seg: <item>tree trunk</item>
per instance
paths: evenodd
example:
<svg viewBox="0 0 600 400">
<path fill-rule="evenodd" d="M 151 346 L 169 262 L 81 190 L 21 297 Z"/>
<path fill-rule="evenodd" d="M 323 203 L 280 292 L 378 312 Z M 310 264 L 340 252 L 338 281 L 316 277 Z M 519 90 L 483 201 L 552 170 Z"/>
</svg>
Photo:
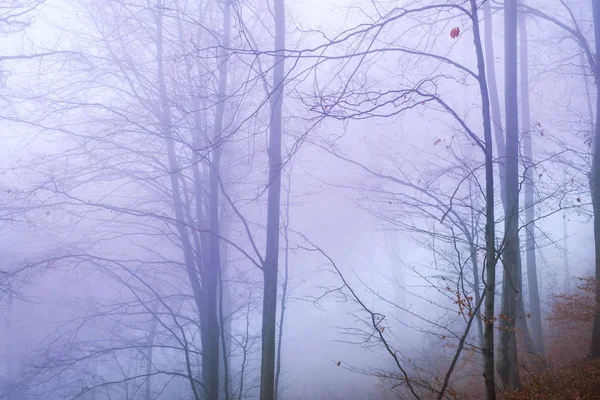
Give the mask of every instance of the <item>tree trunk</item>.
<svg viewBox="0 0 600 400">
<path fill-rule="evenodd" d="M 473 282 L 475 298 L 475 304 L 479 304 L 481 298 L 480 287 L 478 261 L 477 253 L 477 249 L 475 245 L 471 243 L 470 246 L 470 257 L 472 265 L 473 273 Z M 477 333 L 478 343 L 481 348 L 484 348 L 485 346 L 484 340 L 483 325 L 481 318 L 476 318 L 477 326 Z"/>
<path fill-rule="evenodd" d="M 493 147 L 489 96 L 486 77 L 484 57 L 479 26 L 478 8 L 479 6 L 476 0 L 470 0 L 474 39 L 477 59 L 478 79 L 482 102 L 482 115 L 484 131 L 485 153 L 485 165 L 486 223 L 485 229 L 486 251 L 485 313 L 484 347 L 483 351 L 485 360 L 484 365 L 485 393 L 486 400 L 495 400 L 494 351 L 494 316 L 496 260 L 495 238 L 494 187 Z"/>
<path fill-rule="evenodd" d="M 518 316 L 519 298 L 520 292 L 518 271 L 519 253 L 518 228 L 519 206 L 519 189 L 518 152 L 519 148 L 518 131 L 517 59 L 517 0 L 506 0 L 504 4 L 505 16 L 505 95 L 506 129 L 506 157 L 505 164 L 506 168 L 505 203 L 505 235 L 503 243 L 504 249 L 503 255 L 504 275 L 502 289 L 502 311 L 500 317 L 500 347 L 498 363 L 498 372 L 506 389 L 515 390 L 520 386 L 517 364 L 516 320 Z"/>
<path fill-rule="evenodd" d="M 496 76 L 495 63 L 495 58 L 493 42 L 493 24 L 490 1 L 484 1 L 482 6 L 485 21 L 484 28 L 485 52 L 485 57 L 487 76 L 487 83 L 489 87 L 491 111 L 498 158 L 502 160 L 505 156 L 506 152 L 504 134 Z M 499 168 L 499 174 L 501 199 L 503 204 L 506 202 L 504 185 L 506 172 L 504 168 Z"/>
<path fill-rule="evenodd" d="M 525 312 L 524 299 L 522 293 L 523 284 L 522 279 L 523 275 L 522 270 L 522 258 L 517 256 L 516 287 L 518 288 L 517 309 L 517 317 L 515 322 L 517 333 L 517 341 L 522 338 L 522 341 L 526 352 L 532 354 L 538 354 L 536 348 L 535 344 L 530 333 L 528 325 L 527 313 Z M 521 249 L 520 243 L 517 248 Z"/>
<path fill-rule="evenodd" d="M 491 107 L 499 166 L 500 189 L 502 205 L 506 216 L 512 212 L 512 207 L 507 198 L 507 162 L 506 147 L 501 114 L 499 97 L 496 79 L 494 50 L 493 41 L 493 26 L 490 1 L 486 1 L 483 5 L 483 9 L 486 21 L 485 26 L 486 56 L 486 63 L 489 73 L 488 82 L 490 89 L 490 99 Z M 522 298 L 522 275 L 520 245 L 516 244 L 517 251 L 516 262 L 518 266 L 517 271 L 515 271 L 515 280 L 518 275 L 518 284 L 513 282 L 511 286 L 515 287 L 517 291 L 517 307 L 515 312 L 519 311 L 523 315 L 525 315 L 523 299 Z M 518 319 L 518 329 L 524 334 L 526 349 L 530 352 L 535 352 L 535 348 L 531 339 L 527 322 L 525 319 Z M 517 193 L 517 202 L 519 201 Z"/>
<path fill-rule="evenodd" d="M 282 286 L 282 293 L 279 323 L 276 361 L 276 369 L 274 395 L 276 399 L 279 398 L 279 386 L 281 371 L 281 351 L 282 347 L 286 306 L 288 292 L 289 270 L 289 229 L 290 207 L 291 179 L 291 170 L 289 170 L 287 180 L 288 183 L 286 193 L 285 216 L 285 220 L 283 226 L 283 234 L 285 246 L 284 249 L 284 274 Z"/>
<path fill-rule="evenodd" d="M 596 311 L 593 325 L 591 346 L 590 353 L 591 357 L 600 357 L 600 89 L 600 64 L 597 56 L 594 66 L 594 74 L 597 88 L 596 109 L 596 123 L 593 135 L 593 146 L 592 169 L 590 176 L 594 217 L 595 268 L 596 283 L 595 296 Z M 592 0 L 596 55 L 600 54 L 600 0 Z"/>
<path fill-rule="evenodd" d="M 227 242 L 221 240 L 221 268 L 219 278 L 219 317 L 221 340 L 221 355 L 222 367 L 220 373 L 220 380 L 223 381 L 221 394 L 225 400 L 229 400 L 232 396 L 231 389 L 231 362 L 230 358 L 231 350 L 232 315 L 231 289 L 229 284 L 230 264 L 229 247 Z M 228 211 L 227 202 L 221 205 L 220 222 L 221 237 L 229 238 L 231 216 Z"/>
<path fill-rule="evenodd" d="M 281 175 L 282 161 L 281 157 L 282 137 L 282 117 L 285 47 L 285 11 L 284 0 L 275 0 L 273 9 L 275 24 L 275 48 L 273 90 L 270 96 L 271 113 L 269 143 L 268 149 L 269 159 L 267 225 L 267 238 L 265 258 L 263 268 L 264 287 L 263 296 L 262 337 L 261 381 L 260 400 L 274 400 L 275 396 L 274 389 L 275 367 L 276 335 L 278 272 L 280 204 L 281 192 Z"/>
<path fill-rule="evenodd" d="M 146 373 L 144 395 L 144 400 L 151 400 L 151 390 L 152 376 L 151 376 L 153 364 L 153 352 L 155 332 L 158 324 L 158 318 L 159 318 L 156 314 L 158 307 L 158 303 L 155 302 L 153 308 L 152 321 L 150 327 L 149 335 L 147 340 L 146 361 Z"/>
<path fill-rule="evenodd" d="M 528 62 L 528 41 L 526 19 L 526 13 L 519 13 L 520 41 L 520 60 L 521 84 L 520 88 L 521 98 L 523 146 L 524 166 L 524 183 L 526 238 L 526 253 L 529 299 L 529 306 L 531 314 L 531 328 L 532 338 L 536 351 L 540 356 L 544 357 L 545 351 L 543 338 L 540 299 L 537 272 L 535 234 L 536 230 L 535 219 L 533 172 L 532 131 L 530 116 L 529 85 Z"/>
<path fill-rule="evenodd" d="M 223 383 L 222 387 L 223 389 L 222 395 L 227 400 L 231 399 L 231 366 L 230 359 L 232 322 L 231 315 L 232 311 L 231 298 L 231 290 L 229 284 L 229 248 L 227 242 L 221 241 L 221 268 L 219 278 L 219 317 L 221 336 L 221 347 L 222 353 L 221 357 L 222 365 L 220 379 Z M 225 212 L 226 206 L 222 204 L 220 218 L 220 223 L 221 235 L 226 238 L 229 238 L 230 215 Z"/>
<path fill-rule="evenodd" d="M 208 400 L 219 399 L 219 370 L 220 351 L 219 346 L 221 333 L 218 318 L 218 295 L 219 279 L 221 268 L 221 247 L 219 218 L 220 168 L 223 143 L 223 123 L 225 108 L 227 86 L 228 58 L 225 50 L 222 46 L 219 50 L 219 76 L 214 128 L 214 132 L 211 145 L 210 176 L 210 189 L 208 213 L 209 231 L 209 251 L 208 262 L 205 268 L 203 283 L 205 295 L 206 319 L 201 334 L 203 346 L 202 350 L 203 364 L 208 361 L 210 368 L 204 369 L 208 396 Z M 223 46 L 227 46 L 230 40 L 230 1 L 224 1 L 223 6 L 223 31 L 222 40 Z"/>
<path fill-rule="evenodd" d="M 473 289 L 475 296 L 475 303 L 480 305 L 481 295 L 481 286 L 479 272 L 479 263 L 477 251 L 478 244 L 474 241 L 477 234 L 478 225 L 475 220 L 475 211 L 474 207 L 471 207 L 471 216 L 470 225 L 466 227 L 465 231 L 469 245 L 470 257 L 473 276 Z M 483 320 L 478 315 L 476 319 L 477 327 L 477 337 L 480 348 L 485 348 L 483 328 Z M 469 187 L 469 193 L 473 193 L 472 179 L 468 179 Z M 485 356 L 484 361 L 485 363 Z"/>
<path fill-rule="evenodd" d="M 186 224 L 180 185 L 180 168 L 176 157 L 174 140 L 172 135 L 170 110 L 165 81 L 163 59 L 164 55 L 163 46 L 163 11 L 162 2 L 157 2 L 156 37 L 157 71 L 160 108 L 160 125 L 161 135 L 165 138 L 167 146 L 167 152 L 170 174 L 171 193 L 176 222 L 176 228 L 180 236 L 186 269 L 196 305 L 201 321 L 204 313 L 203 295 L 198 277 L 196 261 L 193 254 L 190 236 Z M 200 400 L 200 394 L 194 379 L 188 352 L 185 352 L 188 379 L 195 399 Z M 202 364 L 202 371 L 210 366 Z"/>
</svg>

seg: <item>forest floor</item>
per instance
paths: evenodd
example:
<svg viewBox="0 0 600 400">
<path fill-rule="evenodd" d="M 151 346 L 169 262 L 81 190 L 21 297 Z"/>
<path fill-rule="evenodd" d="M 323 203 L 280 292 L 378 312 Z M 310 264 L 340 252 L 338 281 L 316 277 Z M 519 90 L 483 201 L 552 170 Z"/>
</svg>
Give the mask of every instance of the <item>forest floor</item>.
<svg viewBox="0 0 600 400">
<path fill-rule="evenodd" d="M 584 400 L 600 399 L 600 360 L 581 360 L 577 361 L 573 361 L 568 365 L 564 365 L 559 368 L 555 368 L 543 374 L 531 375 L 525 383 L 522 390 L 501 397 L 505 400 L 532 400 L 536 399 L 553 400 L 567 400 L 571 399 Z"/>
<path fill-rule="evenodd" d="M 600 359 L 589 360 L 585 358 L 589 352 L 591 340 L 592 324 L 595 313 L 594 295 L 595 291 L 595 280 L 591 277 L 584 277 L 579 279 L 580 283 L 572 293 L 552 296 L 552 310 L 548 319 L 545 340 L 545 356 L 543 361 L 538 357 L 529 357 L 525 356 L 521 359 L 524 364 L 520 368 L 521 377 L 523 386 L 521 390 L 500 396 L 504 400 L 534 400 L 538 399 L 551 400 L 600 400 Z"/>
</svg>

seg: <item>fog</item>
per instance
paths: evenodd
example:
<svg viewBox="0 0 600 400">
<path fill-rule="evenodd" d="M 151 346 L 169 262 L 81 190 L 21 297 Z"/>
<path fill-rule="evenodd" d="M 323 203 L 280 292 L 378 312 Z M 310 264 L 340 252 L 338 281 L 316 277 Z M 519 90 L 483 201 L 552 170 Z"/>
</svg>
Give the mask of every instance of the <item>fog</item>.
<svg viewBox="0 0 600 400">
<path fill-rule="evenodd" d="M 600 7 L 595 0 L 448 0 L 21 0 L 0 0 L 0 399 L 158 399 L 230 400 L 245 399 L 494 399 L 528 386 L 538 376 L 580 359 L 600 358 L 600 299 L 589 286 L 600 279 L 600 198 L 599 89 Z M 574 321 L 559 312 L 579 303 Z"/>
</svg>

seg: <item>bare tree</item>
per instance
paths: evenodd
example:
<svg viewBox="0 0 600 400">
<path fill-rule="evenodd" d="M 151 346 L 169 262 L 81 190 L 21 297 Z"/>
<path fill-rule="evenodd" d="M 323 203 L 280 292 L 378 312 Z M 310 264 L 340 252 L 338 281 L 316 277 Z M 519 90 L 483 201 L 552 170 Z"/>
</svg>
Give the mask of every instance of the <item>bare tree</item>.
<svg viewBox="0 0 600 400">
<path fill-rule="evenodd" d="M 265 261 L 262 267 L 264 280 L 262 323 L 262 351 L 261 374 L 261 400 L 274 400 L 276 396 L 275 389 L 276 324 L 277 316 L 277 299 L 280 231 L 279 223 L 280 219 L 282 159 L 281 155 L 282 141 L 282 111 L 284 91 L 285 67 L 285 0 L 274 0 L 273 7 L 273 15 L 275 23 L 275 53 L 273 71 L 273 91 L 269 98 L 271 114 L 268 152 L 269 156 L 267 230 Z"/>
<path fill-rule="evenodd" d="M 537 275 L 536 246 L 535 238 L 536 234 L 534 188 L 534 164 L 532 144 L 532 138 L 533 132 L 530 114 L 529 79 L 527 20 L 526 14 L 520 12 L 519 17 L 520 82 L 520 90 L 523 158 L 524 174 L 524 195 L 526 242 L 526 254 L 529 300 L 529 305 L 531 312 L 532 339 L 538 354 L 544 358 L 545 352 L 543 338 L 539 288 Z"/>
<path fill-rule="evenodd" d="M 592 340 L 590 353 L 592 357 L 600 357 L 600 90 L 597 90 L 596 107 L 596 115 L 595 130 L 593 138 L 593 147 L 592 168 L 590 176 L 590 184 L 592 191 L 592 199 L 594 214 L 595 265 L 596 289 L 595 293 L 596 309 L 592 334 Z M 592 7 L 594 26 L 595 52 L 596 56 L 595 63 L 592 68 L 597 86 L 600 81 L 600 63 L 598 63 L 597 55 L 600 54 L 600 2 L 593 0 Z"/>
<path fill-rule="evenodd" d="M 455 11 L 468 16 L 473 30 L 474 44 L 474 51 L 477 58 L 477 68 L 476 72 L 447 57 L 441 56 L 430 52 L 398 46 L 389 51 L 395 51 L 450 65 L 477 82 L 482 109 L 483 138 L 479 138 L 445 99 L 433 92 L 437 87 L 437 78 L 444 79 L 440 76 L 429 77 L 417 83 L 414 87 L 402 90 L 391 90 L 379 92 L 366 90 L 360 85 L 356 90 L 347 84 L 338 92 L 328 96 L 322 95 L 312 110 L 322 110 L 323 114 L 340 120 L 391 117 L 428 103 L 437 105 L 451 116 L 462 128 L 475 147 L 481 149 L 484 156 L 483 168 L 485 172 L 485 183 L 482 191 L 485 198 L 484 214 L 485 218 L 485 298 L 484 317 L 485 325 L 484 340 L 485 346 L 483 350 L 485 362 L 484 373 L 487 399 L 495 399 L 494 366 L 494 323 L 496 319 L 494 307 L 495 293 L 495 268 L 500 252 L 496 250 L 495 223 L 494 164 L 490 106 L 483 49 L 479 23 L 479 6 L 476 1 L 469 1 L 469 10 L 457 4 L 435 5 L 394 10 L 380 17 L 382 22 L 346 33 L 337 41 L 341 42 L 373 30 L 375 38 L 385 26 L 404 17 L 431 11 Z M 359 52 L 355 50 L 354 57 L 360 57 L 360 63 L 370 54 L 385 53 L 387 49 L 373 49 L 369 46 L 366 50 Z M 460 30 L 456 29 L 451 32 L 453 39 L 459 36 Z M 350 77 L 357 76 L 357 69 L 352 69 Z M 328 56 L 320 55 L 324 60 Z M 367 41 L 371 46 L 373 41 Z"/>
<path fill-rule="evenodd" d="M 509 0 L 505 2 L 505 101 L 506 119 L 506 159 L 505 164 L 506 172 L 505 235 L 503 244 L 506 248 L 503 259 L 504 273 L 502 292 L 502 309 L 500 317 L 500 341 L 498 367 L 498 372 L 503 382 L 504 387 L 515 391 L 520 385 L 517 367 L 516 321 L 518 317 L 519 305 L 519 300 L 521 289 L 518 262 L 520 255 L 518 240 L 519 192 L 519 157 L 517 70 L 517 1 Z"/>
</svg>

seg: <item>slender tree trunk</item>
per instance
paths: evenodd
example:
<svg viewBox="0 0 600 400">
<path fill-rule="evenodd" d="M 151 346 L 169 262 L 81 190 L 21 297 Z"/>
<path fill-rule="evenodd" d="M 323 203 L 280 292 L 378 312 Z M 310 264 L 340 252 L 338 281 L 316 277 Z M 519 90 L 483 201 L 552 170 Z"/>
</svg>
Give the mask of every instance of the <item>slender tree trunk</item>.
<svg viewBox="0 0 600 400">
<path fill-rule="evenodd" d="M 163 60 L 164 54 L 163 45 L 163 12 L 162 3 L 160 0 L 157 4 L 156 28 L 156 42 L 158 89 L 161 107 L 159 117 L 161 134 L 166 139 L 168 160 L 170 172 L 171 193 L 177 228 L 181 241 L 186 268 L 192 289 L 196 306 L 202 321 L 204 307 L 203 300 L 203 294 L 198 277 L 196 261 L 194 257 L 189 233 L 185 223 L 185 216 L 180 185 L 180 170 L 175 151 L 175 144 L 172 134 L 171 117 L 165 81 Z M 195 399 L 200 400 L 200 395 L 197 385 L 194 379 L 188 352 L 186 352 L 186 363 L 188 379 Z M 201 370 L 209 367 L 204 363 Z"/>
<path fill-rule="evenodd" d="M 486 65 L 489 71 L 488 82 L 490 89 L 490 99 L 497 153 L 499 161 L 499 174 L 501 199 L 505 216 L 512 212 L 513 206 L 509 202 L 507 198 L 507 157 L 506 153 L 507 149 L 502 122 L 501 110 L 496 78 L 495 67 L 495 61 L 493 41 L 493 24 L 490 1 L 483 2 L 483 9 L 486 21 L 485 25 L 486 59 Z M 522 272 L 521 263 L 520 244 L 517 243 L 518 249 L 516 262 L 518 266 L 515 272 L 515 280 L 518 276 L 518 284 L 513 282 L 511 286 L 517 288 L 517 310 L 523 315 L 525 315 L 524 305 L 522 297 Z M 535 352 L 535 348 L 531 339 L 528 326 L 526 319 L 518 319 L 518 328 L 522 333 L 525 340 L 525 345 L 528 352 Z M 503 288 L 510 284 L 503 281 Z"/>
<path fill-rule="evenodd" d="M 596 286 L 595 295 L 596 311 L 593 325 L 591 346 L 590 353 L 591 357 L 600 357 L 600 88 L 600 63 L 597 56 L 594 66 L 594 74 L 597 88 L 596 109 L 596 124 L 594 128 L 593 139 L 593 146 L 592 169 L 590 176 L 594 217 L 595 260 L 595 266 Z M 596 55 L 600 54 L 600 0 L 592 0 L 595 40 Z"/>
<path fill-rule="evenodd" d="M 209 251 L 208 262 L 205 268 L 203 282 L 206 294 L 205 298 L 206 316 L 205 326 L 202 332 L 203 351 L 203 363 L 208 362 L 210 367 L 205 370 L 205 386 L 207 386 L 208 400 L 219 399 L 219 371 L 220 351 L 219 346 L 221 333 L 218 318 L 218 309 L 219 279 L 221 268 L 221 249 L 219 216 L 220 174 L 221 157 L 223 145 L 223 124 L 227 89 L 228 59 L 225 48 L 221 47 L 219 51 L 219 76 L 214 128 L 209 175 L 210 183 L 209 205 L 208 209 L 209 235 L 208 239 L 209 245 Z M 223 31 L 222 40 L 223 46 L 227 46 L 230 40 L 230 0 L 222 1 L 223 9 Z"/>
<path fill-rule="evenodd" d="M 476 305 L 480 303 L 481 295 L 481 288 L 479 272 L 479 261 L 478 259 L 476 238 L 478 225 L 475 220 L 475 211 L 474 207 L 471 207 L 471 217 L 470 226 L 466 227 L 467 239 L 469 243 L 470 257 L 473 275 L 473 289 L 475 296 Z M 483 328 L 483 320 L 478 315 L 476 319 L 477 327 L 478 341 L 479 345 L 482 349 L 485 348 Z M 473 193 L 472 180 L 469 178 L 469 193 Z"/>
<path fill-rule="evenodd" d="M 484 28 L 485 52 L 485 57 L 487 77 L 487 83 L 489 87 L 491 111 L 491 113 L 498 157 L 502 160 L 505 156 L 506 152 L 503 126 L 497 83 L 495 65 L 495 58 L 493 40 L 493 19 L 491 11 L 491 1 L 484 1 L 482 7 L 485 21 Z M 506 170 L 500 166 L 499 170 L 500 190 L 502 203 L 506 204 L 504 183 L 506 178 Z"/>
<path fill-rule="evenodd" d="M 283 225 L 284 251 L 284 274 L 282 286 L 282 296 L 281 300 L 277 348 L 276 363 L 275 388 L 274 390 L 276 399 L 279 398 L 279 384 L 281 372 L 281 353 L 283 338 L 286 304 L 288 291 L 289 271 L 289 232 L 290 204 L 291 182 L 291 169 L 288 174 L 286 194 L 285 215 L 285 220 Z"/>
<path fill-rule="evenodd" d="M 225 288 L 222 269 L 219 272 L 219 317 L 221 325 L 220 333 L 221 337 L 222 353 L 222 359 L 223 365 L 220 374 L 220 379 L 223 378 L 223 393 L 225 400 L 230 400 L 229 366 L 228 347 L 228 342 L 225 329 L 224 302 L 224 294 Z"/>
<path fill-rule="evenodd" d="M 487 85 L 485 64 L 479 24 L 478 8 L 480 4 L 475 0 L 470 0 L 474 40 L 477 58 L 478 80 L 482 102 L 482 116 L 484 131 L 485 153 L 485 181 L 486 209 L 486 223 L 485 230 L 486 252 L 485 311 L 484 350 L 483 348 L 484 360 L 485 400 L 496 400 L 495 390 L 494 359 L 494 326 L 495 318 L 494 314 L 496 265 L 495 232 L 495 217 L 493 151 L 492 133 L 489 94 Z"/>
<path fill-rule="evenodd" d="M 535 222 L 533 158 L 532 143 L 532 126 L 530 116 L 528 53 L 528 39 L 525 13 L 519 13 L 520 41 L 520 64 L 521 80 L 520 91 L 521 95 L 522 125 L 525 187 L 524 185 L 525 209 L 527 274 L 529 297 L 529 306 L 531 313 L 531 329 L 532 337 L 537 353 L 543 357 L 545 353 L 543 338 L 541 312 L 536 260 L 536 250 L 535 237 L 536 227 Z"/>
<path fill-rule="evenodd" d="M 517 316 L 515 324 L 517 331 L 517 341 L 521 338 L 526 352 L 532 354 L 538 354 L 528 326 L 524 303 L 524 299 L 522 295 L 523 282 L 522 281 L 523 274 L 522 273 L 522 257 L 517 257 L 516 286 L 518 288 L 517 309 Z M 521 248 L 520 243 L 517 248 Z"/>
<path fill-rule="evenodd" d="M 149 335 L 147 340 L 146 363 L 146 376 L 144 394 L 144 400 L 151 400 L 151 393 L 152 375 L 151 377 L 153 362 L 153 352 L 155 332 L 158 322 L 158 317 L 155 315 L 158 307 L 157 308 L 158 303 L 155 301 L 153 309 L 152 322 L 150 326 L 150 330 Z"/>
<path fill-rule="evenodd" d="M 267 238 L 265 258 L 263 269 L 264 288 L 263 295 L 262 338 L 261 382 L 260 400 L 274 400 L 275 396 L 274 389 L 275 369 L 276 333 L 277 305 L 279 240 L 280 231 L 279 227 L 280 217 L 282 150 L 282 116 L 284 73 L 285 47 L 285 9 L 284 0 L 275 0 L 273 9 L 275 24 L 275 50 L 273 88 L 270 98 L 271 113 L 269 143 L 268 149 L 269 159 L 267 226 Z"/>
<path fill-rule="evenodd" d="M 232 323 L 231 314 L 231 291 L 228 283 L 229 269 L 229 248 L 227 242 L 221 241 L 221 267 L 219 279 L 219 318 L 221 329 L 221 335 L 222 365 L 220 378 L 223 382 L 223 395 L 226 400 L 231 399 L 231 366 L 230 362 L 231 340 L 231 327 Z M 225 215 L 226 206 L 222 204 L 220 219 L 221 217 L 220 227 L 222 237 L 229 237 L 229 215 Z"/>
<path fill-rule="evenodd" d="M 470 257 L 472 265 L 473 273 L 473 282 L 475 298 L 475 303 L 479 304 L 481 298 L 480 287 L 479 272 L 478 263 L 477 250 L 474 244 L 470 244 Z M 481 318 L 477 318 L 477 331 L 478 343 L 481 348 L 485 348 L 483 328 L 483 323 Z"/>
<path fill-rule="evenodd" d="M 519 192 L 518 151 L 519 147 L 518 132 L 517 58 L 517 0 L 506 0 L 504 4 L 505 19 L 505 92 L 506 132 L 506 158 L 505 215 L 505 235 L 503 243 L 504 249 L 503 257 L 504 273 L 502 297 L 502 311 L 500 317 L 500 349 L 498 363 L 498 372 L 506 389 L 514 390 L 520 386 L 517 363 L 516 321 L 518 314 L 520 290 L 519 286 L 520 278 L 518 274 L 519 252 L 518 229 L 519 205 Z"/>
</svg>

